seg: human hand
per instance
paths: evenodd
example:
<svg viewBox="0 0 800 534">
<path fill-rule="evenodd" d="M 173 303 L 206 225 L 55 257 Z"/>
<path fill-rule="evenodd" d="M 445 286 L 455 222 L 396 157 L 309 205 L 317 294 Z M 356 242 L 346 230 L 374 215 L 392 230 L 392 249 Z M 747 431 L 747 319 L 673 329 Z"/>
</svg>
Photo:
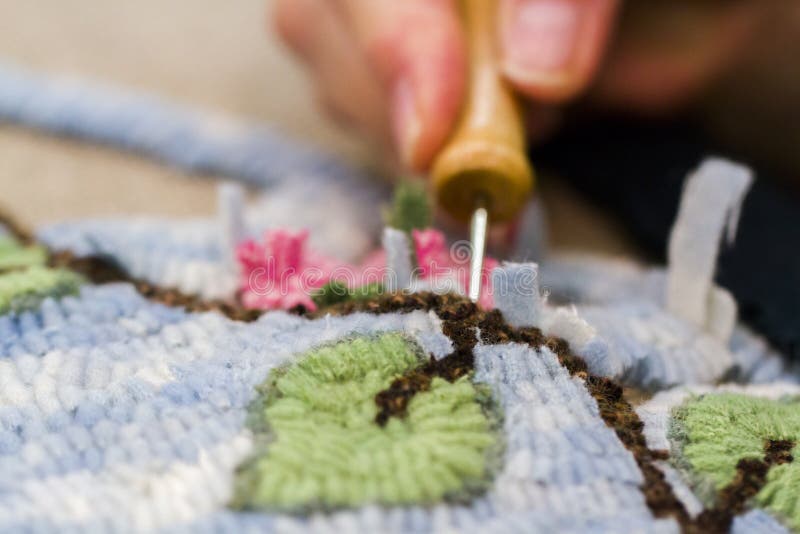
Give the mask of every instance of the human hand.
<svg viewBox="0 0 800 534">
<path fill-rule="evenodd" d="M 651 0 L 620 5 L 620 0 L 498 0 L 498 64 L 504 76 L 530 104 L 530 132 L 535 138 L 546 134 L 555 122 L 558 108 L 591 89 L 587 96 L 594 104 L 648 112 L 666 111 L 687 101 L 736 61 L 737 54 L 754 34 L 761 13 L 770 2 L 759 0 L 728 2 L 716 0 Z M 321 102 L 335 118 L 392 147 L 406 166 L 417 171 L 428 167 L 454 127 L 464 97 L 466 62 L 464 40 L 454 0 L 278 0 L 274 16 L 279 33 L 311 70 Z"/>
</svg>

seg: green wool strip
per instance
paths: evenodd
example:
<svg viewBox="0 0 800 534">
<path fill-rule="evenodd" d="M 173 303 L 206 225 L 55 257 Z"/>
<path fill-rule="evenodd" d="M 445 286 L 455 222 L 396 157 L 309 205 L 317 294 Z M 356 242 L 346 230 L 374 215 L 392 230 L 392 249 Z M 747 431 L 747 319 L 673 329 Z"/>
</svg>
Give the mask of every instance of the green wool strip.
<svg viewBox="0 0 800 534">
<path fill-rule="evenodd" d="M 398 184 L 395 189 L 391 206 L 385 216 L 387 226 L 409 233 L 415 229 L 424 229 L 431 226 L 433 219 L 433 212 L 425 185 L 419 180 L 407 180 Z"/>
<path fill-rule="evenodd" d="M 763 459 L 766 440 L 787 440 L 800 443 L 800 402 L 796 399 L 777 401 L 738 394 L 722 393 L 692 398 L 673 412 L 671 435 L 677 442 L 680 462 L 695 480 L 701 495 L 710 500 L 712 494 L 729 484 L 735 478 L 737 462 L 742 458 Z M 794 462 L 773 466 L 769 471 L 766 485 L 755 497 L 756 504 L 783 518 L 793 530 L 800 531 L 800 462 L 797 445 L 791 453 L 796 458 Z"/>
<path fill-rule="evenodd" d="M 383 285 L 379 282 L 375 282 L 351 289 L 342 281 L 334 280 L 315 290 L 311 296 L 314 303 L 321 308 L 353 300 L 362 300 L 374 298 L 383 294 L 384 290 Z"/>
<path fill-rule="evenodd" d="M 276 372 L 258 388 L 261 396 L 253 405 L 249 424 L 255 433 L 257 453 L 238 469 L 232 506 L 236 508 L 300 511 L 316 508 L 328 509 L 374 503 L 389 505 L 438 502 L 445 497 L 463 497 L 485 487 L 488 480 L 488 460 L 496 442 L 494 430 L 479 400 L 482 394 L 467 376 L 453 383 L 435 377 L 429 391 L 418 394 L 410 401 L 406 418 L 391 418 L 383 428 L 375 423 L 377 408 L 374 397 L 397 377 L 423 363 L 423 354 L 417 345 L 399 334 L 393 333 L 374 337 L 361 337 L 314 349 L 302 356 L 292 365 Z"/>
<path fill-rule="evenodd" d="M 80 276 L 69 271 L 38 266 L 34 266 L 23 270 L 16 270 L 0 274 L 0 314 L 12 312 L 16 313 L 36 308 L 47 297 L 59 298 L 66 295 L 76 294 L 83 280 Z"/>
<path fill-rule="evenodd" d="M 6 237 L 0 238 L 0 272 L 5 270 L 16 269 L 37 265 L 44 265 L 46 261 L 46 250 L 40 246 L 35 246 L 23 247 L 17 241 L 12 238 Z"/>
</svg>

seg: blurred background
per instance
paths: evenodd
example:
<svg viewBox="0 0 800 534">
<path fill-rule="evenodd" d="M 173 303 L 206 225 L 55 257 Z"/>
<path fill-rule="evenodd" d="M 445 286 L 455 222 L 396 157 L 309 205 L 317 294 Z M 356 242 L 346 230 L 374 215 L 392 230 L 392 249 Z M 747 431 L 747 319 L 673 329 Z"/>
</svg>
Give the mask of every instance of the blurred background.
<svg viewBox="0 0 800 534">
<path fill-rule="evenodd" d="M 308 79 L 268 29 L 267 16 L 271 2 L 266 0 L 169 0 L 110 1 L 106 0 L 0 0 L 0 60 L 48 73 L 74 75 L 154 93 L 179 102 L 274 124 L 290 135 L 318 145 L 360 164 L 373 164 L 370 149 L 330 123 L 318 110 Z M 181 173 L 129 154 L 0 124 L 0 203 L 29 226 L 69 218 L 108 214 L 151 213 L 179 215 L 211 213 L 214 209 L 215 191 L 212 181 L 187 179 Z M 797 169 L 800 138 L 800 66 L 800 3 L 793 0 L 768 0 L 776 5 L 773 16 L 765 24 L 764 38 L 736 72 L 713 89 L 693 111 L 710 134 L 736 150 L 743 148 L 785 169 Z M 549 233 L 555 246 L 616 253 L 633 251 L 621 226 L 556 180 L 543 179 L 540 186 L 548 208 Z"/>
<path fill-rule="evenodd" d="M 370 163 L 369 148 L 328 121 L 316 107 L 313 91 L 299 64 L 294 62 L 267 24 L 271 0 L 238 0 L 232 3 L 215 0 L 140 0 L 130 2 L 99 0 L 37 1 L 0 0 L 0 59 L 50 73 L 84 76 L 162 95 L 176 101 L 276 124 L 289 134 L 319 145 L 355 162 Z M 215 185 L 209 180 L 187 180 L 181 173 L 145 159 L 111 149 L 26 131 L 0 122 L 0 202 L 28 226 L 70 218 L 123 213 L 154 213 L 180 215 L 212 213 L 215 201 Z M 598 232 L 597 225 L 585 225 L 590 236 L 575 235 L 575 244 L 597 244 L 596 234 L 603 234 L 601 241 L 612 251 L 625 248 L 611 230 Z M 585 217 L 592 216 L 570 202 L 565 206 Z M 571 221 L 577 218 L 564 210 L 555 211 Z"/>
<path fill-rule="evenodd" d="M 36 0 L 30 1 L 0 0 L 0 59 L 47 73 L 81 76 L 155 94 L 182 103 L 277 124 L 288 133 L 319 144 L 357 161 L 365 156 L 356 143 L 327 123 L 316 110 L 311 90 L 299 68 L 265 29 L 267 21 L 265 0 L 238 0 L 232 3 L 215 0 L 156 0 L 118 1 L 96 0 Z M 210 181 L 185 179 L 179 173 L 147 160 L 109 149 L 24 131 L 17 127 L 0 124 L 0 188 L 3 204 L 28 224 L 99 214 L 143 213 L 186 214 L 210 213 L 215 203 L 215 188 Z"/>
</svg>

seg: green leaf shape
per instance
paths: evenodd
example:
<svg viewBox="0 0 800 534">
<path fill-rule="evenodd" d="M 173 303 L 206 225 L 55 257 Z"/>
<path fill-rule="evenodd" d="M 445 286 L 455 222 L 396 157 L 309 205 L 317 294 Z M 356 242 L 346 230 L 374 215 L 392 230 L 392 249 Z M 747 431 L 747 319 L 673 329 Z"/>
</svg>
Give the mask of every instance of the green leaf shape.
<svg viewBox="0 0 800 534">
<path fill-rule="evenodd" d="M 386 224 L 391 227 L 409 233 L 415 229 L 424 229 L 431 226 L 433 219 L 433 212 L 428 193 L 422 181 L 409 179 L 399 183 L 395 189 L 391 206 L 385 216 Z"/>
<path fill-rule="evenodd" d="M 7 270 L 23 268 L 37 265 L 42 266 L 45 264 L 47 256 L 46 251 L 42 246 L 36 245 L 24 247 L 19 244 L 15 239 L 7 237 L 0 237 L 0 272 Z"/>
<path fill-rule="evenodd" d="M 732 393 L 721 393 L 693 397 L 673 412 L 670 435 L 677 443 L 680 466 L 690 473 L 701 496 L 707 501 L 713 501 L 713 496 L 735 478 L 737 462 L 742 458 L 763 459 L 766 440 L 788 440 L 800 443 L 800 402 L 796 399 L 773 400 Z M 800 531 L 800 460 L 796 444 L 791 454 L 796 458 L 793 462 L 771 467 L 765 487 L 755 496 L 754 503 L 783 518 L 794 531 Z"/>
<path fill-rule="evenodd" d="M 350 507 L 370 503 L 389 505 L 435 503 L 446 497 L 464 498 L 484 488 L 488 482 L 489 460 L 497 444 L 496 433 L 480 401 L 482 392 L 466 377 L 452 383 L 435 377 L 430 391 L 418 393 L 411 401 L 405 419 L 391 418 L 383 428 L 375 423 L 377 408 L 374 395 L 389 386 L 393 379 L 422 364 L 423 354 L 415 343 L 399 334 L 393 333 L 374 337 L 360 337 L 315 349 L 302 356 L 295 364 L 276 372 L 258 388 L 261 396 L 253 405 L 249 423 L 256 436 L 256 453 L 238 469 L 232 506 L 236 508 L 296 511 Z"/>
<path fill-rule="evenodd" d="M 38 266 L 34 266 L 23 270 L 10 271 L 0 275 L 0 315 L 11 312 L 16 313 L 37 308 L 43 300 L 49 297 L 58 298 L 68 295 L 76 294 L 84 280 L 78 275 L 70 271 L 59 269 L 54 269 Z"/>
</svg>

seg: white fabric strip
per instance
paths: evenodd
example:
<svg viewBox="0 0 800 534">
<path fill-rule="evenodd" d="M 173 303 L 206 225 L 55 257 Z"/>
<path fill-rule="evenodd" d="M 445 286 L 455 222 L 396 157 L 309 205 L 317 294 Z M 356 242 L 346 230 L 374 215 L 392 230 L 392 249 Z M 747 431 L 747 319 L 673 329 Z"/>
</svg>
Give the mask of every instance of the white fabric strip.
<svg viewBox="0 0 800 534">
<path fill-rule="evenodd" d="M 382 242 L 386 255 L 387 272 L 385 283 L 387 291 L 393 291 L 406 289 L 411 286 L 411 282 L 413 267 L 411 259 L 411 251 L 408 238 L 404 232 L 393 228 L 386 227 L 383 232 Z"/>
<path fill-rule="evenodd" d="M 500 266 L 492 271 L 492 288 L 495 307 L 499 309 L 507 321 L 514 327 L 522 327 L 539 326 L 542 316 L 542 299 L 540 295 L 538 265 L 534 263 L 519 263 L 505 262 Z"/>
<path fill-rule="evenodd" d="M 714 299 L 712 291 L 714 273 L 721 239 L 727 228 L 727 243 L 733 240 L 742 201 L 752 182 L 752 172 L 747 167 L 717 158 L 706 159 L 697 170 L 687 179 L 680 205 L 678 216 L 671 234 L 668 251 L 669 263 L 666 296 L 667 309 L 672 313 L 706 330 L 713 324 L 714 334 L 730 336 L 731 324 L 735 323 L 735 309 L 720 300 L 728 299 Z M 721 306 L 711 306 L 715 300 Z"/>
<path fill-rule="evenodd" d="M 242 186 L 231 182 L 218 185 L 217 203 L 220 246 L 221 255 L 224 263 L 228 270 L 235 274 L 238 268 L 236 258 L 236 246 L 245 236 L 244 208 L 245 208 L 244 190 Z"/>
</svg>

